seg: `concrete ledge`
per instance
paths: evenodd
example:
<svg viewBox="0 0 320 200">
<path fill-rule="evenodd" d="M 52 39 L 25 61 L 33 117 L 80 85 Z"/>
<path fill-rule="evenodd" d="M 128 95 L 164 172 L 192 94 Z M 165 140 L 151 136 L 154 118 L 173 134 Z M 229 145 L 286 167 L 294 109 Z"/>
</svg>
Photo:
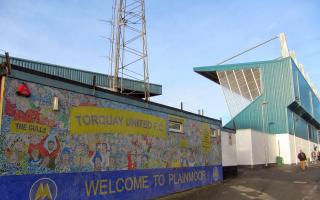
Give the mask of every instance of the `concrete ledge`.
<svg viewBox="0 0 320 200">
<path fill-rule="evenodd" d="M 241 169 L 241 168 L 246 169 L 257 169 L 268 168 L 277 166 L 276 163 L 269 163 L 268 166 L 265 166 L 265 164 L 249 165 L 238 165 L 238 168 Z"/>
</svg>

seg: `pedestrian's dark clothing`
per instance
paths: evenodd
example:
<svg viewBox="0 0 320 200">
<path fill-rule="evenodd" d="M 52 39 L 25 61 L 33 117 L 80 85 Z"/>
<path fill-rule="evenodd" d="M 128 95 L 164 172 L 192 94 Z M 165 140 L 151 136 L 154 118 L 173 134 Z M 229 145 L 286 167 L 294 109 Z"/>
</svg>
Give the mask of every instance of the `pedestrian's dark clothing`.
<svg viewBox="0 0 320 200">
<path fill-rule="evenodd" d="M 298 159 L 301 161 L 306 161 L 307 159 L 305 153 L 302 152 L 298 154 Z"/>
</svg>

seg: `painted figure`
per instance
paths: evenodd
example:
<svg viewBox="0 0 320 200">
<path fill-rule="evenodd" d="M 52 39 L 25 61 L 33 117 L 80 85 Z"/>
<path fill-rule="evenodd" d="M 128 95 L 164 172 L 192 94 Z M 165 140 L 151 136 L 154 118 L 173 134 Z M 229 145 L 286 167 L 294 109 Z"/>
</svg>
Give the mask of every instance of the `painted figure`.
<svg viewBox="0 0 320 200">
<path fill-rule="evenodd" d="M 195 166 L 195 162 L 196 162 L 195 158 L 195 154 L 193 150 L 190 152 L 189 151 L 188 162 L 190 167 L 191 167 Z"/>
<path fill-rule="evenodd" d="M 108 144 L 106 143 L 102 143 L 99 149 L 101 150 L 99 150 L 101 154 L 101 155 L 103 158 L 104 162 L 102 163 L 103 165 L 103 169 L 105 170 L 109 170 L 110 168 L 110 149 L 108 149 Z"/>
<path fill-rule="evenodd" d="M 94 171 L 103 171 L 103 167 L 102 163 L 104 162 L 100 152 L 98 151 L 97 150 L 91 160 L 91 162 L 93 166 Z"/>
<path fill-rule="evenodd" d="M 88 166 L 90 158 L 89 159 L 88 145 L 87 145 L 83 143 L 77 143 L 79 144 L 75 144 L 74 155 L 74 167 L 76 171 L 89 171 L 90 169 L 90 167 Z"/>
<path fill-rule="evenodd" d="M 60 172 L 70 172 L 71 170 L 72 160 L 71 149 L 67 147 L 64 147 L 60 155 L 58 165 L 57 163 L 57 168 L 56 170 Z"/>
<path fill-rule="evenodd" d="M 127 156 L 128 162 L 128 170 L 135 169 L 136 168 L 136 164 L 134 160 L 133 159 L 133 155 L 131 151 L 129 151 Z"/>
<path fill-rule="evenodd" d="M 12 144 L 12 149 L 16 154 L 18 158 L 19 163 L 20 162 L 26 158 L 25 145 L 21 137 L 20 136 L 16 136 Z"/>
<path fill-rule="evenodd" d="M 38 143 L 32 143 L 36 141 L 38 141 L 34 138 L 30 141 L 33 142 L 29 144 L 28 151 L 28 152 L 30 155 L 33 150 L 34 149 L 38 149 L 40 153 L 40 155 L 44 158 L 45 162 L 42 162 L 42 164 L 52 170 L 56 169 L 55 168 L 55 161 L 61 148 L 60 143 L 57 136 L 54 136 L 54 140 L 52 135 L 47 135 Z"/>
<path fill-rule="evenodd" d="M 39 147 L 35 147 L 31 149 L 29 153 L 30 158 L 30 162 L 31 166 L 39 166 L 41 165 L 43 160 L 40 154 L 40 152 Z"/>
</svg>

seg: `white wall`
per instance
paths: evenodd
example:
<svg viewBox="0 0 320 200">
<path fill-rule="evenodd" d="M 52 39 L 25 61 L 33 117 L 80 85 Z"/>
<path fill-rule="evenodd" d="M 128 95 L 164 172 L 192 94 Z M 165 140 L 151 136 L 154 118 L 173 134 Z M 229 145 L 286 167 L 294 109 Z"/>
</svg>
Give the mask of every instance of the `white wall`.
<svg viewBox="0 0 320 200">
<path fill-rule="evenodd" d="M 296 148 L 295 147 L 295 137 L 293 135 L 289 134 L 288 133 L 289 137 L 290 151 L 290 155 L 291 159 L 290 162 L 284 164 L 297 164 L 298 159 L 297 158 L 297 154 L 298 152 Z"/>
<path fill-rule="evenodd" d="M 304 151 L 307 157 L 307 158 L 311 158 L 311 153 L 313 150 L 314 146 L 318 146 L 318 151 L 320 147 L 317 143 L 316 143 L 300 138 L 290 134 L 286 133 L 287 134 L 277 134 L 277 138 L 278 138 L 282 141 L 281 143 L 281 155 L 284 159 L 284 164 L 293 164 L 298 163 L 297 154 L 302 150 Z M 282 149 L 283 147 L 284 149 L 283 151 Z M 281 139 L 279 138 L 282 137 Z"/>
<path fill-rule="evenodd" d="M 318 146 L 318 151 L 319 149 L 319 145 L 316 143 L 310 142 L 307 140 L 300 138 L 296 137 L 296 148 L 297 154 L 298 154 L 300 150 L 304 150 L 302 151 L 306 154 L 307 158 L 310 158 L 311 160 L 311 152 L 313 151 L 313 147 L 316 146 Z M 296 156 L 297 158 L 297 155 Z"/>
<path fill-rule="evenodd" d="M 251 131 L 252 137 L 252 154 L 253 162 L 252 160 L 253 165 L 271 163 L 275 163 L 276 161 L 276 157 L 278 153 L 278 147 L 277 143 L 276 136 L 271 134 L 267 134 L 263 132 L 253 130 Z"/>
<path fill-rule="evenodd" d="M 236 131 L 237 149 L 237 161 L 238 165 L 253 165 L 252 158 L 252 145 L 251 138 L 252 140 L 251 133 L 251 129 L 242 129 Z"/>
<path fill-rule="evenodd" d="M 277 141 L 276 136 L 275 134 L 267 134 L 268 138 L 268 148 L 267 146 L 268 152 L 268 163 L 276 163 L 276 157 L 278 156 L 279 152 L 279 147 L 277 146 L 279 146 Z"/>
<path fill-rule="evenodd" d="M 292 138 L 290 134 L 286 133 L 281 133 L 283 134 L 276 134 L 275 136 L 277 147 L 277 156 L 281 156 L 283 159 L 283 163 L 286 164 L 291 164 L 293 159 L 295 158 L 291 155 L 294 155 L 295 154 L 294 149 L 291 142 Z"/>
<path fill-rule="evenodd" d="M 229 132 L 222 131 L 221 133 L 221 137 L 222 155 L 222 165 L 225 166 L 236 166 L 237 164 L 237 147 L 236 138 L 236 134 L 232 133 L 227 133 Z"/>
<path fill-rule="evenodd" d="M 275 163 L 277 154 L 277 144 L 275 135 L 266 134 L 262 132 L 250 129 L 242 129 L 237 131 L 236 135 L 237 141 L 237 153 L 238 165 L 255 165 L 269 163 Z"/>
<path fill-rule="evenodd" d="M 305 152 L 307 157 L 310 158 L 314 145 L 318 146 L 318 150 L 320 150 L 320 146 L 316 143 L 310 142 L 304 139 L 296 137 L 287 133 L 277 134 L 269 134 L 262 132 L 254 130 L 248 129 L 237 130 L 236 136 L 237 142 L 237 155 L 238 165 L 255 165 L 269 163 L 276 163 L 276 157 L 279 156 L 283 157 L 284 164 L 292 164 L 296 163 L 297 155 L 301 149 Z"/>
<path fill-rule="evenodd" d="M 268 147 L 268 135 L 264 134 L 264 133 L 253 130 L 251 131 L 252 137 L 252 164 L 254 165 L 261 164 L 265 164 L 266 162 L 266 151 Z M 269 149 L 271 149 L 270 147 Z"/>
</svg>

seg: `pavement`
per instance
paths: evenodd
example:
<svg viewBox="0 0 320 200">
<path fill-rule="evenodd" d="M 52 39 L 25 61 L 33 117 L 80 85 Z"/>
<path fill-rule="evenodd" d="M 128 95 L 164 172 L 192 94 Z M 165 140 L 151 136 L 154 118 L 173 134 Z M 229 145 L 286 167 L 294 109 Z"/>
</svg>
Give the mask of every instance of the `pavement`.
<svg viewBox="0 0 320 200">
<path fill-rule="evenodd" d="M 254 169 L 243 168 L 239 169 L 239 176 L 236 178 L 228 179 L 221 184 L 217 184 L 194 189 L 160 198 L 159 200 L 217 200 L 221 199 L 226 200 L 246 200 L 250 199 L 265 200 L 320 200 L 320 165 L 310 165 L 304 173 L 296 166 L 282 166 L 278 167 L 276 166 L 268 168 Z"/>
</svg>

